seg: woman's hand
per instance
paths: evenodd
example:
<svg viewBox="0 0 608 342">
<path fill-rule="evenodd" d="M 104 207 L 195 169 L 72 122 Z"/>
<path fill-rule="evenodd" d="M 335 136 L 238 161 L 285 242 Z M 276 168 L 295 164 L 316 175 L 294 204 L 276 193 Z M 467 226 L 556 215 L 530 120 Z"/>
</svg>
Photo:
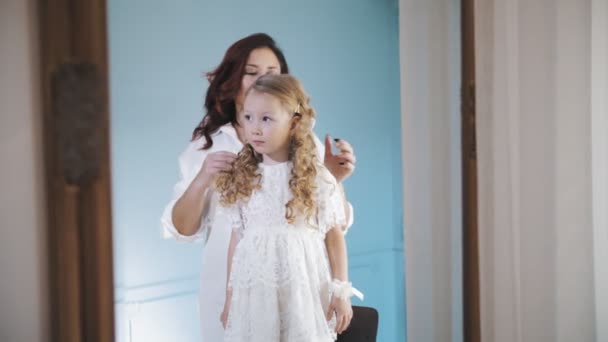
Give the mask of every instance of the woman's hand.
<svg viewBox="0 0 608 342">
<path fill-rule="evenodd" d="M 325 149 L 324 162 L 325 166 L 336 179 L 338 182 L 342 182 L 352 174 L 355 168 L 356 160 L 352 146 L 346 141 L 342 139 L 335 139 L 335 145 L 340 151 L 338 154 L 334 155 L 331 150 L 332 142 L 330 135 L 326 135 L 325 140 Z"/>
<path fill-rule="evenodd" d="M 232 164 L 236 158 L 236 154 L 230 152 L 224 151 L 216 151 L 218 152 L 209 153 L 205 159 L 201 168 L 196 178 L 204 187 L 209 187 L 212 183 L 214 178 L 220 171 L 229 170 Z"/>
<path fill-rule="evenodd" d="M 325 318 L 329 321 L 334 313 L 335 311 L 336 317 L 336 333 L 340 334 L 346 330 L 350 324 L 353 316 L 353 312 L 351 303 L 349 299 L 341 299 L 336 297 L 332 295 L 331 301 Z"/>
</svg>

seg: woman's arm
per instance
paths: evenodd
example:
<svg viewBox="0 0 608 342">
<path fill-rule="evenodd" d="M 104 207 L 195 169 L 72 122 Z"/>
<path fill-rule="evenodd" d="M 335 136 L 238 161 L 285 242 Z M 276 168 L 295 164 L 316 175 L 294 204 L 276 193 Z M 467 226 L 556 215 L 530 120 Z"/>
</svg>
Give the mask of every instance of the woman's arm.
<svg viewBox="0 0 608 342">
<path fill-rule="evenodd" d="M 209 204 L 207 203 L 209 196 L 205 196 L 206 191 L 211 187 L 215 176 L 220 171 L 229 169 L 236 156 L 233 152 L 219 151 L 207 155 L 199 172 L 176 203 L 173 208 L 171 216 L 173 224 L 180 235 L 189 236 L 194 234 L 199 230 L 204 209 Z"/>
<path fill-rule="evenodd" d="M 179 234 L 186 236 L 190 236 L 196 233 L 201 225 L 201 222 L 204 208 L 208 205 L 208 200 L 205 194 L 210 185 L 208 183 L 195 178 L 175 204 L 172 211 L 172 221 L 175 228 Z"/>
</svg>

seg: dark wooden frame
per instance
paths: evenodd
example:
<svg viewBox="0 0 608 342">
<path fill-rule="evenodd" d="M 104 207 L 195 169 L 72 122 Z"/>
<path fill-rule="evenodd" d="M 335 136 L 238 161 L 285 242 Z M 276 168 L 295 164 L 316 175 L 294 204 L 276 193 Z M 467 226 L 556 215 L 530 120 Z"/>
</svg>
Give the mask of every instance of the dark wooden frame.
<svg viewBox="0 0 608 342">
<path fill-rule="evenodd" d="M 106 22 L 106 5 L 104 0 L 39 0 L 38 5 L 38 16 L 40 44 L 42 111 L 47 201 L 48 199 L 50 312 L 51 340 L 59 342 L 109 342 L 114 340 L 111 203 L 110 185 L 108 87 Z"/>
<path fill-rule="evenodd" d="M 109 141 L 109 115 L 106 10 L 105 0 L 38 0 L 39 17 L 43 111 L 44 145 L 49 223 L 49 256 L 52 341 L 63 342 L 109 342 L 114 340 L 111 203 Z M 463 273 L 464 341 L 480 342 L 478 233 L 477 222 L 477 170 L 475 132 L 475 89 L 474 0 L 462 0 L 462 139 L 463 185 Z"/>
<path fill-rule="evenodd" d="M 479 263 L 477 173 L 476 120 L 475 55 L 474 10 L 475 0 L 461 0 L 462 65 L 461 106 L 462 152 L 462 181 L 463 203 L 463 241 L 462 245 L 463 257 L 463 324 L 464 342 L 477 342 L 481 341 L 480 310 Z"/>
</svg>

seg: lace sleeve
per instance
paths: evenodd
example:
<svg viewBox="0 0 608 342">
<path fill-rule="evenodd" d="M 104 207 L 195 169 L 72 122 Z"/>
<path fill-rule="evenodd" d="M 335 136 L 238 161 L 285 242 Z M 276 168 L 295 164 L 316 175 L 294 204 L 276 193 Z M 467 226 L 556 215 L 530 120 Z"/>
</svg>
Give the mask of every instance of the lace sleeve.
<svg viewBox="0 0 608 342">
<path fill-rule="evenodd" d="M 221 215 L 225 217 L 227 221 L 230 225 L 231 229 L 237 233 L 239 240 L 242 238 L 244 231 L 244 226 L 242 212 L 241 207 L 237 204 L 233 204 L 225 207 L 220 204 L 219 203 L 216 215 Z"/>
</svg>

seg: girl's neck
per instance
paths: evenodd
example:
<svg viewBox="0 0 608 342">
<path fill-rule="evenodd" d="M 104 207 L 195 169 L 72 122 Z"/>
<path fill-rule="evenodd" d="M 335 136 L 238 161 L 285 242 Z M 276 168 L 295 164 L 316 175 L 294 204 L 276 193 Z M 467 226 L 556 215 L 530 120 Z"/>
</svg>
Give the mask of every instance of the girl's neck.
<svg viewBox="0 0 608 342">
<path fill-rule="evenodd" d="M 271 156 L 264 154 L 262 155 L 263 159 L 262 163 L 265 165 L 274 165 L 281 164 L 285 163 L 289 161 L 287 153 L 283 156 Z"/>
</svg>

